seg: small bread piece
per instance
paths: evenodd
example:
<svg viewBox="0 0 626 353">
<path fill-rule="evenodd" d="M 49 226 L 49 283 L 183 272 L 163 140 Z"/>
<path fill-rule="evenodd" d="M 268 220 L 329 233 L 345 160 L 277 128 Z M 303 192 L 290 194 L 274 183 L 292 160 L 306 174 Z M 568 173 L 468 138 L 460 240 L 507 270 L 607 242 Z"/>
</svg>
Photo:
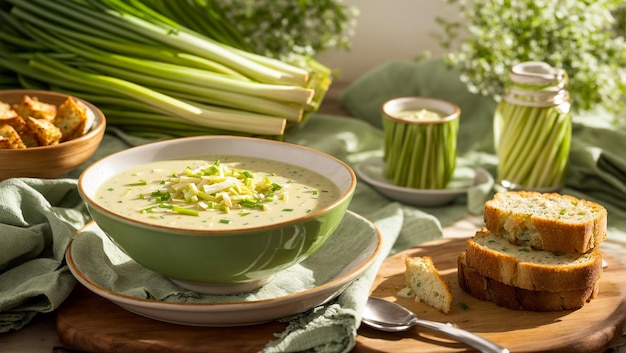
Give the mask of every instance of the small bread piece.
<svg viewBox="0 0 626 353">
<path fill-rule="evenodd" d="M 527 245 L 537 249 L 568 254 L 583 254 L 596 247 L 607 238 L 607 210 L 600 204 L 566 195 L 555 193 L 544 193 L 520 191 L 515 191 L 498 193 L 490 200 L 486 202 L 484 210 L 485 227 L 493 233 L 500 234 L 505 237 L 511 242 L 521 245 Z"/>
<path fill-rule="evenodd" d="M 5 149 L 11 149 L 11 143 L 8 138 L 0 136 L 0 150 Z"/>
<path fill-rule="evenodd" d="M 494 235 L 484 228 L 467 241 L 466 254 L 466 260 L 468 265 L 482 275 L 511 286 L 525 289 L 557 292 L 594 287 L 593 286 L 602 274 L 602 258 L 599 248 L 594 248 L 585 254 L 559 254 L 547 251 L 533 249 L 529 246 L 522 246 L 511 243 L 500 235 Z"/>
<path fill-rule="evenodd" d="M 28 130 L 28 129 L 25 122 L 21 117 L 16 114 L 12 117 L 0 117 L 0 126 L 5 125 L 9 125 L 13 127 L 18 133 L 22 133 Z"/>
<path fill-rule="evenodd" d="M 19 134 L 27 129 L 25 121 L 12 109 L 9 104 L 0 102 L 0 126 L 5 125 L 11 125 Z"/>
<path fill-rule="evenodd" d="M 31 131 L 29 130 L 31 129 L 26 129 L 26 130 L 19 133 L 20 137 L 26 148 L 35 147 L 36 147 L 40 146 L 37 134 Z"/>
<path fill-rule="evenodd" d="M 28 117 L 26 121 L 28 128 L 34 133 L 35 133 L 40 146 L 47 146 L 57 144 L 60 142 L 61 137 L 61 133 L 58 127 L 55 126 L 51 121 L 44 119 L 37 119 L 32 117 Z"/>
<path fill-rule="evenodd" d="M 15 112 L 8 103 L 5 103 L 0 101 L 0 118 L 6 117 L 10 117 L 17 114 Z"/>
<path fill-rule="evenodd" d="M 11 107 L 8 103 L 0 102 L 0 119 L 10 119 L 14 118 L 19 115 L 17 115 L 17 114 Z"/>
<path fill-rule="evenodd" d="M 442 279 L 430 256 L 405 258 L 405 278 L 406 286 L 410 289 L 411 294 L 415 294 L 415 300 L 424 302 L 428 305 L 446 314 L 450 313 L 453 294 L 450 289 L 450 284 Z"/>
<path fill-rule="evenodd" d="M 36 96 L 32 98 L 25 94 L 20 103 L 13 105 L 13 108 L 17 113 L 20 116 L 26 121 L 28 117 L 32 117 L 38 119 L 44 119 L 52 121 L 56 115 L 57 109 L 56 105 L 40 102 Z"/>
<path fill-rule="evenodd" d="M 68 97 L 58 108 L 56 115 L 53 122 L 60 130 L 62 134 L 61 142 L 67 141 L 84 135 L 87 125 L 88 118 L 87 117 L 87 107 L 77 101 L 71 97 Z"/>
<path fill-rule="evenodd" d="M 458 269 L 457 274 L 460 287 L 467 293 L 480 300 L 492 302 L 499 306 L 517 310 L 542 311 L 558 311 L 579 309 L 592 299 L 596 297 L 599 290 L 599 281 L 588 287 L 579 289 L 567 290 L 556 292 L 523 289 L 511 286 L 482 275 L 477 271 L 469 266 L 466 261 L 466 253 L 464 252 L 458 256 Z"/>
<path fill-rule="evenodd" d="M 18 133 L 12 126 L 7 124 L 0 126 L 0 138 L 2 141 L 0 145 L 2 149 L 19 149 L 26 148 L 20 137 Z"/>
</svg>

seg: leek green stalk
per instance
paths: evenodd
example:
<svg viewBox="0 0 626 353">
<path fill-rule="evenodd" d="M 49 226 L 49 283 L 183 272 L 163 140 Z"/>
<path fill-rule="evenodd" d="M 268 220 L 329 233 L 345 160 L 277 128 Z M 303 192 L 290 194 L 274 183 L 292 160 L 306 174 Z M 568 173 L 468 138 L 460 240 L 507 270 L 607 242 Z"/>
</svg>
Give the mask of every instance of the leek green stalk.
<svg viewBox="0 0 626 353">
<path fill-rule="evenodd" d="M 552 188 L 562 186 L 564 182 L 571 139 L 571 117 L 569 113 L 561 111 L 556 107 L 533 107 L 519 106 L 505 101 L 500 103 L 495 113 L 495 129 L 496 151 L 499 161 L 497 172 L 498 179 L 530 189 Z"/>
<path fill-rule="evenodd" d="M 505 186 L 526 189 L 556 189 L 564 185 L 571 141 L 571 132 L 572 126 L 570 112 L 569 95 L 565 89 L 567 82 L 567 75 L 561 70 L 555 69 L 542 62 L 528 62 L 515 65 L 511 71 L 512 85 L 496 109 L 494 117 L 494 143 L 498 159 L 497 180 Z"/>
<path fill-rule="evenodd" d="M 317 109 L 331 82 L 331 70 L 309 57 L 290 63 L 249 52 L 229 26 L 212 23 L 217 39 L 197 32 L 147 4 L 137 0 L 69 0 L 60 2 L 44 0 L 4 0 L 5 6 L 0 7 L 0 71 L 7 79 L 0 81 L 1 86 L 9 85 L 60 91 L 88 100 L 107 113 L 107 122 L 134 134 L 187 136 L 211 133 L 245 135 L 280 139 L 289 128 L 303 123 L 309 114 Z M 167 6 L 187 14 L 193 7 L 186 1 L 175 1 Z M 142 134 L 140 126 L 147 127 Z"/>
<path fill-rule="evenodd" d="M 383 117 L 384 145 L 385 177 L 396 185 L 406 187 L 420 189 L 444 189 L 452 177 L 456 164 L 457 148 L 457 136 L 459 124 L 458 115 L 455 119 L 430 122 L 405 122 L 401 120 L 387 117 Z"/>
</svg>

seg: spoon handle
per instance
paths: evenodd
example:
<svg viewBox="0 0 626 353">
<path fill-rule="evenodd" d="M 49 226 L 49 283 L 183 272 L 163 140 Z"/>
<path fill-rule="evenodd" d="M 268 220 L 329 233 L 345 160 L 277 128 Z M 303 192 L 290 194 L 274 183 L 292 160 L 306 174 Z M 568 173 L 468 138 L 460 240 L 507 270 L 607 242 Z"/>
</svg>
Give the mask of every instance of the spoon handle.
<svg viewBox="0 0 626 353">
<path fill-rule="evenodd" d="M 509 353 L 508 349 L 501 346 L 478 335 L 474 334 L 470 332 L 447 324 L 425 320 L 418 319 L 411 321 L 411 324 L 429 328 L 445 334 L 459 341 L 467 344 L 475 348 L 484 353 Z"/>
</svg>

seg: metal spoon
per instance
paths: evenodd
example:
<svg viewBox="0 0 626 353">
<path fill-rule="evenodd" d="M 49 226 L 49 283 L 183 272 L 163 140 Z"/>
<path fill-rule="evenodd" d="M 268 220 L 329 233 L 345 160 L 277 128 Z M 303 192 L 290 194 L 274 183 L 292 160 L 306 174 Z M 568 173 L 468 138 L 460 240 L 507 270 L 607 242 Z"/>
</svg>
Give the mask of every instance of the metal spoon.
<svg viewBox="0 0 626 353">
<path fill-rule="evenodd" d="M 509 350 L 491 341 L 467 331 L 448 324 L 418 319 L 414 313 L 398 304 L 374 297 L 369 297 L 367 304 L 362 316 L 362 322 L 374 328 L 384 331 L 393 332 L 397 332 L 406 330 L 413 326 L 421 326 L 435 330 L 447 335 L 459 341 L 467 344 L 485 353 L 509 353 Z"/>
</svg>

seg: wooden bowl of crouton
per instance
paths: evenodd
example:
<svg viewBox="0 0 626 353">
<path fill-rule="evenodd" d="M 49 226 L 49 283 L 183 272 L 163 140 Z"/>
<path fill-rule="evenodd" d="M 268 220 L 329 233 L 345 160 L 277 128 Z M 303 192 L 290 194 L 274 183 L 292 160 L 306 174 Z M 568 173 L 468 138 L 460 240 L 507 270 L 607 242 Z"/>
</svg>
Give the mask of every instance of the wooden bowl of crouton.
<svg viewBox="0 0 626 353">
<path fill-rule="evenodd" d="M 99 146 L 105 132 L 106 122 L 104 114 L 94 105 L 81 99 L 57 92 L 38 90 L 16 89 L 14 90 L 0 90 L 0 180 L 17 177 L 27 177 L 51 179 L 63 177 L 86 162 L 95 152 Z"/>
</svg>

